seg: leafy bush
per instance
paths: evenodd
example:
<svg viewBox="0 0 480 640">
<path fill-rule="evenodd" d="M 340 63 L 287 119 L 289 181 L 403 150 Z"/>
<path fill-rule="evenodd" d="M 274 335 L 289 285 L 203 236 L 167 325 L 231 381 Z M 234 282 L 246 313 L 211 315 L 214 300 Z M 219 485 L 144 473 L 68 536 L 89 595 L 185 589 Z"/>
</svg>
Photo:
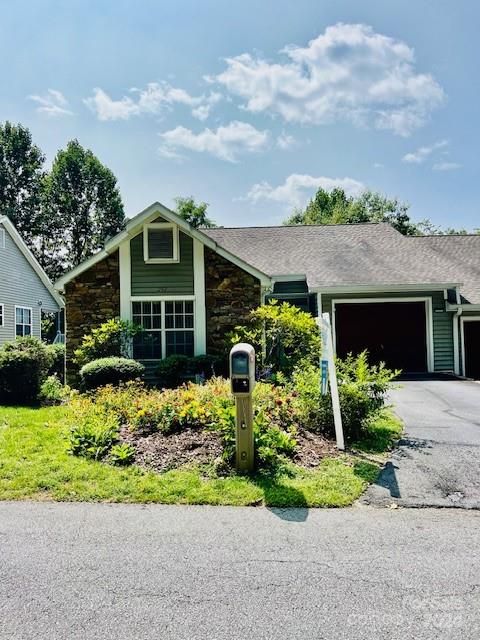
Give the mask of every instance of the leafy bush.
<svg viewBox="0 0 480 640">
<path fill-rule="evenodd" d="M 48 376 L 55 375 L 60 381 L 64 382 L 65 374 L 65 344 L 50 344 L 46 346 L 47 353 L 50 361 L 48 371 Z"/>
<path fill-rule="evenodd" d="M 135 449 L 130 444 L 126 443 L 120 443 L 112 446 L 109 453 L 109 461 L 113 464 L 120 466 L 126 466 L 132 464 L 134 460 L 135 454 Z"/>
<path fill-rule="evenodd" d="M 245 326 L 238 326 L 226 337 L 231 345 L 246 341 L 254 346 L 261 369 L 261 375 L 281 373 L 289 377 L 302 359 L 312 363 L 318 362 L 321 342 L 319 329 L 314 318 L 308 313 L 286 302 L 280 303 L 273 299 L 268 305 L 261 306 L 251 312 Z"/>
<path fill-rule="evenodd" d="M 340 404 L 345 437 L 351 441 L 360 437 L 368 422 L 384 405 L 386 395 L 393 379 L 398 376 L 399 372 L 390 370 L 383 365 L 368 365 L 367 352 L 354 356 L 349 356 L 344 360 L 337 360 L 337 375 Z M 308 363 L 303 363 L 294 372 L 290 386 L 296 397 L 295 402 L 301 423 L 309 430 L 321 432 L 329 436 L 334 435 L 334 420 L 330 393 L 323 396 L 320 391 L 320 369 Z"/>
<path fill-rule="evenodd" d="M 129 354 L 129 349 L 132 337 L 142 331 L 141 327 L 135 325 L 130 322 L 116 318 L 108 321 L 95 328 L 88 334 L 83 337 L 81 345 L 74 353 L 75 362 L 81 367 L 89 362 L 102 358 L 113 356 L 122 357 L 127 357 Z"/>
<path fill-rule="evenodd" d="M 172 388 L 189 380 L 195 380 L 197 375 L 206 380 L 225 371 L 226 365 L 219 356 L 205 355 L 190 357 L 183 355 L 171 355 L 160 361 L 156 371 L 157 373 L 159 385 L 165 387 Z"/>
<path fill-rule="evenodd" d="M 62 383 L 56 375 L 51 375 L 41 384 L 39 395 L 39 399 L 43 405 L 53 405 L 60 404 L 66 400 L 67 400 L 71 393 L 71 390 L 69 386 Z"/>
<path fill-rule="evenodd" d="M 0 404 L 34 404 L 37 400 L 42 382 L 46 379 L 51 363 L 51 359 L 46 345 L 37 338 L 28 336 L 5 343 L 0 349 Z"/>
<path fill-rule="evenodd" d="M 84 365 L 80 371 L 80 375 L 82 387 L 87 390 L 94 389 L 101 386 L 110 384 L 113 385 L 143 377 L 145 368 L 142 364 L 136 361 L 125 358 L 115 357 L 109 357 L 95 360 Z"/>
<path fill-rule="evenodd" d="M 71 414 L 71 427 L 69 435 L 69 451 L 74 455 L 85 457 L 90 459 L 99 460 L 107 456 L 111 449 L 118 439 L 119 424 L 117 418 L 113 412 L 109 412 L 97 406 L 90 400 L 83 399 L 72 403 Z"/>
</svg>

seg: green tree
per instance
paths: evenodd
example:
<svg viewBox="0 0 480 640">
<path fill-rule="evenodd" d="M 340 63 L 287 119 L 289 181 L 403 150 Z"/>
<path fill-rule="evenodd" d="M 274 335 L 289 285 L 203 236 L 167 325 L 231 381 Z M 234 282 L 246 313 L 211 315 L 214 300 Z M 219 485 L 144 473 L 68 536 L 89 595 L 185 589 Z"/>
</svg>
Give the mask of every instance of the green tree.
<svg viewBox="0 0 480 640">
<path fill-rule="evenodd" d="M 107 239 L 122 230 L 125 225 L 124 210 L 115 175 L 89 150 L 83 148 L 77 140 L 69 141 L 65 150 L 59 151 L 53 163 L 52 169 L 45 182 L 45 210 L 43 236 L 43 262 L 49 264 L 50 274 L 55 278 L 62 272 L 76 266 L 101 248 Z"/>
<path fill-rule="evenodd" d="M 44 156 L 39 147 L 33 144 L 30 131 L 20 124 L 15 125 L 7 121 L 0 125 L 0 212 L 8 216 L 30 248 L 35 249 L 34 240 L 38 234 L 41 221 L 41 189 L 44 176 L 43 170 Z"/>
<path fill-rule="evenodd" d="M 329 191 L 319 188 L 304 210 L 295 211 L 291 217 L 283 223 L 287 225 L 304 224 L 341 224 L 375 222 L 388 222 L 399 231 L 405 235 L 416 235 L 418 231 L 417 227 L 410 219 L 408 212 L 408 205 L 395 198 L 390 199 L 376 192 L 366 191 L 356 197 L 347 195 L 343 189 L 336 188 Z"/>
<path fill-rule="evenodd" d="M 206 214 L 209 205 L 204 202 L 196 203 L 193 197 L 177 197 L 175 200 L 177 206 L 175 211 L 194 228 L 213 228 L 217 226 L 215 222 L 208 218 Z"/>
</svg>

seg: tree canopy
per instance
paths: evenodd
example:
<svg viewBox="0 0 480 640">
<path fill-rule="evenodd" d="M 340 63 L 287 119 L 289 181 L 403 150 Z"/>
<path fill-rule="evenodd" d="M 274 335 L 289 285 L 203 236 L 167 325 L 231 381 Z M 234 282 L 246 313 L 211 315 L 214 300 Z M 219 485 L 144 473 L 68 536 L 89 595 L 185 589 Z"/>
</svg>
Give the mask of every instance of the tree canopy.
<svg viewBox="0 0 480 640">
<path fill-rule="evenodd" d="M 176 205 L 176 212 L 185 220 L 195 228 L 213 228 L 217 226 L 214 221 L 207 217 L 207 213 L 208 203 L 203 202 L 197 203 L 191 195 L 190 197 L 178 197 L 175 199 Z"/>
<path fill-rule="evenodd" d="M 44 177 L 43 166 L 45 158 L 40 149 L 33 143 L 30 131 L 21 125 L 15 125 L 7 121 L 0 125 L 0 212 L 7 215 L 27 243 L 31 244 L 38 232 L 41 216 L 41 193 Z"/>
<path fill-rule="evenodd" d="M 30 131 L 21 125 L 14 125 L 7 122 L 0 126 L 0 211 L 9 217 L 50 278 L 54 280 L 67 270 L 75 266 L 101 248 L 107 238 L 119 232 L 126 225 L 123 207 L 115 176 L 90 150 L 83 148 L 77 140 L 70 141 L 65 149 L 58 152 L 50 172 L 44 170 L 45 157 L 39 148 L 33 143 Z"/>
<path fill-rule="evenodd" d="M 65 271 L 79 264 L 102 247 L 107 240 L 125 227 L 125 218 L 123 206 L 116 179 L 112 172 L 100 162 L 98 158 L 89 150 L 83 148 L 76 139 L 68 143 L 66 149 L 59 151 L 53 163 L 52 169 L 45 182 L 45 206 L 48 214 L 49 226 L 53 223 L 58 227 L 54 235 L 62 238 L 61 252 L 57 252 L 58 262 Z"/>
<path fill-rule="evenodd" d="M 285 221 L 285 225 L 308 224 L 341 224 L 375 222 L 388 222 L 404 235 L 415 235 L 419 233 L 418 226 L 412 222 L 408 214 L 409 205 L 395 198 L 391 199 L 376 192 L 366 191 L 358 196 L 348 196 L 342 188 L 336 188 L 330 191 L 319 188 L 304 210 L 295 211 L 292 216 Z"/>
</svg>

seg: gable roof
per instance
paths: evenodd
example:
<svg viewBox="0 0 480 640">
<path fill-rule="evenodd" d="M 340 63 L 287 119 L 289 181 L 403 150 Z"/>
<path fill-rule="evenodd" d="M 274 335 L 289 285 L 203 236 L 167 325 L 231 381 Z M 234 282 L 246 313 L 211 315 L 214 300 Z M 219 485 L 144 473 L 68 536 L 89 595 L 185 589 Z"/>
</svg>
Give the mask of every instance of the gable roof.
<svg viewBox="0 0 480 640">
<path fill-rule="evenodd" d="M 403 236 L 387 223 L 366 223 L 360 224 L 294 226 L 205 229 L 205 233 L 220 245 L 271 276 L 275 280 L 291 274 L 303 274 L 311 290 L 342 288 L 411 286 L 415 288 L 424 285 L 445 288 L 463 281 L 459 278 L 450 279 L 453 273 L 444 257 L 424 246 L 420 252 L 419 247 L 410 237 Z"/>
<path fill-rule="evenodd" d="M 231 253 L 228 249 L 218 246 L 215 240 L 206 235 L 204 230 L 196 229 L 177 214 L 158 202 L 155 202 L 134 217 L 129 219 L 124 230 L 106 242 L 104 248 L 58 279 L 55 284 L 56 290 L 62 290 L 66 284 L 101 260 L 117 250 L 121 243 L 132 238 L 142 231 L 143 225 L 151 222 L 160 216 L 166 220 L 175 224 L 188 235 L 198 240 L 230 261 L 260 280 L 263 286 L 271 285 L 271 280 L 267 274 L 253 265 L 244 261 L 239 256 Z"/>
<path fill-rule="evenodd" d="M 23 255 L 42 283 L 60 307 L 63 308 L 65 304 L 62 298 L 56 290 L 45 272 L 21 237 L 13 224 L 6 215 L 0 215 L 0 223 L 9 234 L 15 244 Z"/>
<path fill-rule="evenodd" d="M 480 234 L 473 235 L 462 235 L 424 236 L 412 238 L 417 248 L 417 252 L 425 250 L 436 255 L 439 260 L 445 261 L 448 265 L 446 269 L 446 276 L 462 282 L 461 293 L 461 303 L 480 304 Z"/>
</svg>

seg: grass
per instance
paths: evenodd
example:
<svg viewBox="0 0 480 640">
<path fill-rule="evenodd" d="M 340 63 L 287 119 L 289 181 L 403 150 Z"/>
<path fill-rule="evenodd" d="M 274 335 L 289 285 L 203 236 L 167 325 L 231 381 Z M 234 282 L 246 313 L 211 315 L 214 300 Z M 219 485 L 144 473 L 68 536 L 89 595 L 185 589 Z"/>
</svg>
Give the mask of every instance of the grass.
<svg viewBox="0 0 480 640">
<path fill-rule="evenodd" d="M 360 454 L 347 454 L 324 460 L 317 470 L 308 470 L 292 465 L 277 475 L 260 474 L 251 478 L 232 476 L 223 478 L 206 476 L 198 468 L 184 468 L 160 474 L 145 471 L 135 467 L 120 468 L 70 455 L 67 450 L 64 421 L 65 409 L 61 407 L 39 408 L 0 408 L 0 500 L 104 501 L 109 502 L 225 505 L 245 506 L 263 504 L 267 506 L 330 507 L 347 506 L 357 499 L 369 483 L 375 481 L 383 460 L 382 455 L 367 459 Z M 357 447 L 364 453 L 376 454 L 386 449 L 401 431 L 401 423 L 386 411 L 378 421 L 370 426 L 368 438 Z"/>
</svg>

